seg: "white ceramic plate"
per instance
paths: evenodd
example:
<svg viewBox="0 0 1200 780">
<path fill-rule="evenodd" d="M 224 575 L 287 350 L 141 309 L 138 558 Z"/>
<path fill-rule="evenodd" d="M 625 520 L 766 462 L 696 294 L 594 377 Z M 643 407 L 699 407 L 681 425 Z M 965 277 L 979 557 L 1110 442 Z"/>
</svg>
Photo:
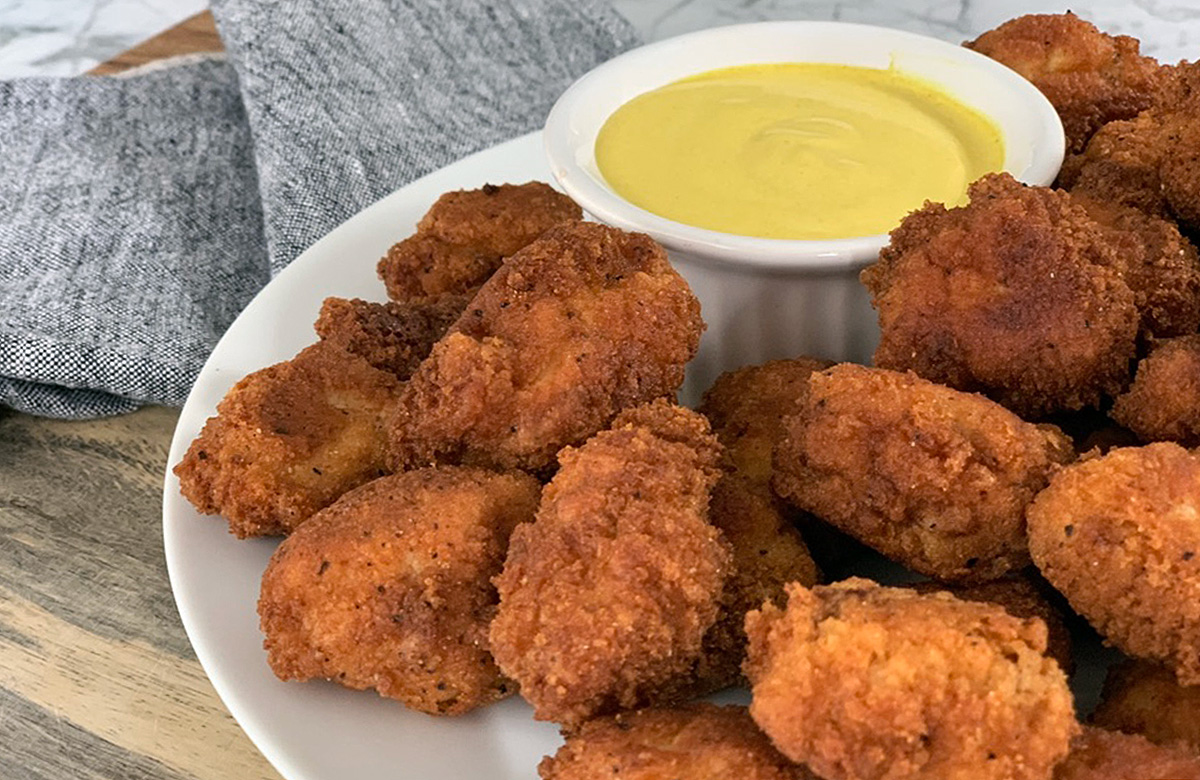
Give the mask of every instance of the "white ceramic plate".
<svg viewBox="0 0 1200 780">
<path fill-rule="evenodd" d="M 555 725 L 533 721 L 528 706 L 514 698 L 461 718 L 434 718 L 368 692 L 351 691 L 326 682 L 285 683 L 276 679 L 267 665 L 256 611 L 261 575 L 278 540 L 239 541 L 229 534 L 224 519 L 202 516 L 181 496 L 177 478 L 170 472 L 229 388 L 249 372 L 289 358 L 316 339 L 312 326 L 327 295 L 385 300 L 385 291 L 375 272 L 376 263 L 390 245 L 413 232 L 419 219 L 442 192 L 504 182 L 551 181 L 538 133 L 532 133 L 464 159 L 400 189 L 357 214 L 307 250 L 253 299 L 219 342 L 200 375 L 182 411 L 171 447 L 164 489 L 164 544 L 170 579 L 182 621 L 198 657 L 220 697 L 258 748 L 287 780 L 405 780 L 503 780 L 534 777 L 537 762 L 561 743 Z"/>
</svg>

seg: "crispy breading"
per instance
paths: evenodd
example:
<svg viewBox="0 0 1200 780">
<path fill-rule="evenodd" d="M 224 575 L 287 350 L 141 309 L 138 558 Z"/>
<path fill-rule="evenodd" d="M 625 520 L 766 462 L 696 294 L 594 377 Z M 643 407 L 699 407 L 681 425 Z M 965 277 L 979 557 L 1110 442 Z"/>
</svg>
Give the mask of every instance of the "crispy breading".
<svg viewBox="0 0 1200 780">
<path fill-rule="evenodd" d="M 620 415 L 610 429 L 560 453 L 561 468 L 545 489 L 535 522 L 516 529 L 502 573 L 495 579 L 501 602 L 490 632 L 492 650 L 501 669 L 520 684 L 522 695 L 533 705 L 536 719 L 554 721 L 570 728 L 593 716 L 661 702 L 663 691 L 678 691 L 679 680 L 691 674 L 702 653 L 704 636 L 717 618 L 724 585 L 732 570 L 730 546 L 707 520 L 709 494 L 719 475 L 720 447 L 702 415 L 658 400 Z"/>
<path fill-rule="evenodd" d="M 722 374 L 705 393 L 698 410 L 709 418 L 737 473 L 741 476 L 763 485 L 769 485 L 772 474 L 771 458 L 775 444 L 784 432 L 782 420 L 797 411 L 807 394 L 809 376 L 834 364 L 830 361 L 807 357 L 772 361 L 761 365 L 745 367 Z"/>
<path fill-rule="evenodd" d="M 1080 151 L 1094 132 L 1111 121 L 1131 118 L 1152 105 L 1167 84 L 1168 75 L 1153 58 L 1139 55 L 1139 40 L 1128 36 L 1110 36 L 1069 11 L 1063 14 L 1030 14 L 1010 20 L 964 45 L 1007 65 L 1033 83 L 1047 98 L 1059 113 L 1066 134 L 1068 151 Z"/>
<path fill-rule="evenodd" d="M 384 422 L 397 398 L 399 383 L 394 375 L 374 368 L 364 358 L 346 352 L 336 344 L 322 341 L 301 351 L 295 358 L 254 372 L 239 381 L 226 395 L 176 468 L 183 494 L 201 513 L 222 515 L 228 520 L 231 532 L 239 537 L 287 534 L 345 492 L 385 472 L 386 432 Z"/>
<path fill-rule="evenodd" d="M 1022 185 L 1007 174 L 992 174 L 970 185 L 970 204 L 949 210 L 935 203 L 909 215 L 893 233 L 878 262 L 863 271 L 862 279 L 872 293 L 882 333 L 874 358 L 878 367 L 912 370 L 923 377 L 963 390 L 982 392 L 1025 416 L 1096 406 L 1106 397 L 1120 392 L 1128 382 L 1140 318 L 1134 294 L 1121 276 L 1122 264 L 1101 227 L 1067 193 Z"/>
<path fill-rule="evenodd" d="M 542 780 L 597 780 L 602 777 L 617 780 L 733 780 L 816 780 L 809 772 L 781 755 L 754 723 L 744 707 L 716 705 L 699 702 L 670 709 L 649 709 L 588 721 L 576 732 L 567 736 L 565 743 L 554 756 L 544 758 L 537 769 Z"/>
<path fill-rule="evenodd" d="M 1141 737 L 1085 726 L 1082 733 L 1072 740 L 1070 754 L 1054 771 L 1053 780 L 1180 780 L 1200 780 L 1200 757 L 1188 751 L 1155 745 Z"/>
<path fill-rule="evenodd" d="M 1044 487 L 1056 466 L 1075 457 L 1070 440 L 1053 426 L 1035 426 L 982 396 L 959 392 L 906 373 L 842 364 L 811 376 L 809 394 L 800 412 L 785 421 L 787 434 L 775 449 L 775 487 L 779 495 L 915 571 L 947 581 L 978 581 L 992 579 L 1029 564 L 1023 513 L 1035 494 Z"/>
<path fill-rule="evenodd" d="M 1162 338 L 1194 333 L 1200 325 L 1200 263 L 1195 246 L 1183 236 L 1173 222 L 1146 214 L 1132 207 L 1102 201 L 1072 191 L 1072 200 L 1083 207 L 1091 218 L 1099 224 L 1114 249 L 1118 264 L 1115 268 L 1135 295 L 1135 303 L 1141 315 L 1140 332 L 1142 337 Z"/>
<path fill-rule="evenodd" d="M 321 339 L 334 342 L 347 351 L 362 357 L 376 368 L 393 374 L 403 380 L 408 378 L 465 308 L 470 299 L 464 296 L 447 295 L 433 300 L 425 301 L 376 303 L 358 299 L 326 298 L 314 327 Z"/>
<path fill-rule="evenodd" d="M 673 396 L 683 381 L 684 367 L 696 351 L 703 326 L 698 302 L 685 282 L 670 266 L 664 250 L 647 236 L 591 223 L 579 222 L 554 228 L 511 257 L 483 288 L 405 386 L 392 427 L 392 463 L 397 470 L 439 461 L 544 472 L 553 468 L 555 455 L 563 446 L 578 444 L 606 426 L 620 410 L 659 397 Z"/>
<path fill-rule="evenodd" d="M 1059 174 L 1058 185 L 1072 192 L 1087 195 L 1097 200 L 1125 205 L 1155 216 L 1165 217 L 1170 213 L 1162 189 L 1160 171 L 1167 132 L 1161 117 L 1156 112 L 1145 112 L 1132 119 L 1113 122 L 1102 127 L 1081 151 L 1066 158 Z"/>
<path fill-rule="evenodd" d="M 750 713 L 780 751 L 827 780 L 873 780 L 885 778 L 938 778 L 942 780 L 1045 780 L 1054 764 L 1067 753 L 1069 740 L 1078 730 L 1066 678 L 1056 662 L 1046 657 L 1046 628 L 1039 620 L 1018 620 L 996 605 L 958 600 L 945 593 L 919 595 L 908 589 L 881 587 L 868 580 L 853 579 L 811 589 L 790 585 L 786 610 L 769 605 L 746 616 L 750 645 L 746 671 L 753 684 Z"/>
<path fill-rule="evenodd" d="M 1160 164 L 1160 172 L 1163 194 L 1174 216 L 1192 232 L 1200 232 L 1200 95 L 1187 108 L 1176 114 L 1177 120 Z"/>
<path fill-rule="evenodd" d="M 1188 446 L 1200 445 L 1200 335 L 1193 334 L 1154 343 L 1151 353 L 1139 362 L 1134 381 L 1127 392 L 1117 398 L 1111 411 L 1113 419 L 1133 431 L 1144 441 L 1175 441 Z"/>
<path fill-rule="evenodd" d="M 1181 744 L 1200 755 L 1200 685 L 1184 686 L 1179 684 L 1172 672 L 1156 664 L 1135 660 L 1128 660 L 1110 668 L 1104 684 L 1100 702 L 1092 717 L 1092 722 L 1103 728 L 1140 735 L 1157 744 Z"/>
<path fill-rule="evenodd" d="M 1031 568 L 988 582 L 967 586 L 928 582 L 919 583 L 909 586 L 919 593 L 946 591 L 960 600 L 985 602 L 997 605 L 1014 617 L 1025 619 L 1039 619 L 1046 625 L 1048 638 L 1047 645 L 1047 654 L 1056 661 L 1068 676 L 1073 673 L 1075 666 L 1072 650 L 1071 636 L 1062 612 L 1047 598 L 1046 593 L 1051 587 Z"/>
<path fill-rule="evenodd" d="M 1027 512 L 1030 552 L 1043 575 L 1107 640 L 1130 655 L 1159 661 L 1170 667 L 1182 684 L 1200 684 L 1200 458 L 1173 443 L 1159 443 L 1137 448 L 1116 449 L 1099 458 L 1084 460 L 1060 470 L 1034 501 Z"/>
<path fill-rule="evenodd" d="M 351 688 L 373 690 L 430 714 L 458 715 L 503 697 L 515 689 L 495 665 L 488 651 L 487 626 L 499 600 L 490 579 L 500 571 L 512 528 L 533 518 L 541 487 L 535 479 L 520 473 L 500 474 L 462 467 L 434 467 L 380 478 L 353 491 L 312 518 L 280 545 L 264 573 L 259 609 L 269 664 L 282 680 L 328 679 Z"/>
<path fill-rule="evenodd" d="M 745 682 L 741 667 L 745 657 L 746 639 L 744 623 L 745 614 L 769 601 L 780 605 L 784 604 L 784 586 L 792 581 L 811 587 L 819 580 L 819 572 L 800 533 L 786 518 L 778 501 L 764 486 L 741 477 L 739 473 L 726 473 L 714 487 L 709 512 L 710 522 L 721 530 L 733 551 L 733 571 L 724 588 L 719 616 L 704 638 L 704 653 L 692 677 L 684 681 L 683 686 L 698 695 Z"/>
<path fill-rule="evenodd" d="M 582 211 L 573 201 L 541 182 L 532 181 L 521 185 L 485 185 L 479 189 L 444 193 L 434 204 L 420 222 L 414 235 L 395 244 L 379 262 L 378 273 L 387 288 L 389 297 L 400 302 L 452 294 L 473 294 L 501 264 L 502 260 L 528 244 L 555 224 L 582 219 Z"/>
</svg>

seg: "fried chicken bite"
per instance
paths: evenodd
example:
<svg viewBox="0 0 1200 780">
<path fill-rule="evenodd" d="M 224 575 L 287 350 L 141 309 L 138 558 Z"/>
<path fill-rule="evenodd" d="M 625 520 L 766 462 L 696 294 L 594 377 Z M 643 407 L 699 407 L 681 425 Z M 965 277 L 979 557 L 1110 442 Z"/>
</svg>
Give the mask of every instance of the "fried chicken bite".
<svg viewBox="0 0 1200 780">
<path fill-rule="evenodd" d="M 393 374 L 376 369 L 365 359 L 342 350 L 336 343 L 322 341 L 301 351 L 295 358 L 249 374 L 230 389 L 174 471 L 185 497 L 203 514 L 220 514 L 228 521 L 231 532 L 240 538 L 290 533 L 313 514 L 351 489 L 385 473 L 386 430 L 383 422 L 398 397 L 399 382 Z"/>
<path fill-rule="evenodd" d="M 1111 411 L 1113 419 L 1136 433 L 1144 441 L 1175 441 L 1188 446 L 1200 445 L 1200 335 L 1193 334 L 1154 343 L 1151 353 L 1139 362 L 1134 381 L 1127 392 L 1117 398 Z"/>
<path fill-rule="evenodd" d="M 906 373 L 842 364 L 811 376 L 809 394 L 799 413 L 785 420 L 787 434 L 775 449 L 775 487 L 779 495 L 915 571 L 946 581 L 979 581 L 996 578 L 1028 564 L 1024 519 L 1026 507 L 1057 467 L 1075 457 L 1069 439 L 1052 426 L 1034 426 L 982 396 L 959 392 Z"/>
<path fill-rule="evenodd" d="M 1132 656 L 1158 661 L 1170 667 L 1182 685 L 1200 684 L 1200 458 L 1175 444 L 1162 443 L 1112 450 L 1102 457 L 1081 461 L 1058 472 L 1030 506 L 1027 516 L 1031 555 L 1044 576 L 1109 642 Z"/>
<path fill-rule="evenodd" d="M 533 518 L 541 487 L 534 478 L 518 473 L 501 474 L 463 467 L 435 467 L 379 478 L 346 495 L 308 521 L 278 547 L 264 574 L 258 609 L 269 663 L 276 675 L 285 680 L 328 679 L 350 688 L 375 690 L 414 709 L 437 715 L 459 715 L 508 695 L 515 687 L 500 673 L 488 651 L 487 628 L 498 600 L 490 579 L 500 571 L 512 528 Z"/>
<path fill-rule="evenodd" d="M 1072 651 L 1071 637 L 1062 612 L 1046 597 L 1045 592 L 1049 587 L 1033 570 L 1029 569 L 1018 573 L 1012 573 L 998 579 L 974 585 L 947 585 L 935 582 L 923 582 L 909 586 L 917 592 L 924 594 L 944 591 L 961 600 L 982 602 L 997 605 L 1016 618 L 1041 620 L 1047 628 L 1047 654 L 1056 661 L 1068 676 L 1072 674 L 1075 666 Z"/>
<path fill-rule="evenodd" d="M 772 473 L 771 459 L 774 447 L 784 430 L 781 420 L 795 413 L 808 394 L 808 380 L 812 373 L 826 369 L 834 364 L 830 361 L 807 357 L 793 359 L 771 361 L 761 365 L 745 367 L 722 374 L 704 395 L 698 410 L 708 417 L 737 474 L 762 485 L 769 485 Z"/>
<path fill-rule="evenodd" d="M 554 228 L 504 262 L 406 385 L 392 422 L 391 463 L 398 470 L 440 461 L 546 473 L 553 468 L 555 455 L 564 446 L 578 444 L 606 426 L 623 409 L 658 397 L 673 396 L 682 382 L 685 365 L 695 353 L 703 326 L 698 302 L 683 279 L 671 268 L 664 250 L 648 237 L 592 223 L 578 222 Z"/>
<path fill-rule="evenodd" d="M 321 339 L 333 342 L 348 352 L 360 356 L 377 369 L 391 373 L 401 380 L 407 379 L 462 312 L 470 300 L 465 296 L 448 295 L 428 301 L 374 303 L 359 299 L 326 298 L 314 327 Z"/>
<path fill-rule="evenodd" d="M 392 246 L 378 265 L 378 273 L 393 301 L 408 301 L 450 295 L 471 295 L 487 280 L 505 258 L 527 245 L 554 225 L 582 219 L 582 210 L 569 198 L 542 182 L 533 181 L 520 185 L 484 185 L 481 189 L 447 192 L 439 198 L 420 222 L 414 235 Z"/>
<path fill-rule="evenodd" d="M 741 667 L 745 657 L 746 639 L 744 621 L 746 613 L 770 602 L 780 605 L 784 604 L 784 585 L 793 582 L 812 587 L 819 580 L 820 573 L 800 533 L 783 514 L 777 501 L 762 486 L 729 472 L 714 486 L 709 512 L 710 522 L 720 530 L 732 548 L 732 573 L 724 588 L 718 618 L 705 635 L 703 653 L 693 674 L 682 679 L 681 688 L 697 696 L 744 682 Z"/>
<path fill-rule="evenodd" d="M 1059 184 L 1074 193 L 1084 194 L 1096 199 L 1133 207 L 1153 216 L 1175 218 L 1194 236 L 1200 229 L 1200 186 L 1196 183 L 1200 170 L 1200 118 L 1200 92 L 1181 105 L 1147 111 L 1130 120 L 1110 123 L 1098 131 L 1081 153 L 1068 157 L 1059 176 Z"/>
<path fill-rule="evenodd" d="M 1122 265 L 1104 231 L 1067 193 L 1022 185 L 1007 174 L 992 174 L 971 184 L 969 205 L 951 210 L 933 203 L 909 215 L 893 233 L 878 262 L 861 272 L 880 317 L 881 340 L 874 357 L 878 367 L 914 371 L 920 376 L 961 390 L 982 392 L 1025 417 L 1093 406 L 1124 389 L 1135 352 L 1140 316 L 1135 295 L 1121 276 Z"/>
<path fill-rule="evenodd" d="M 1099 201 L 1128 206 L 1152 216 L 1167 217 L 1169 212 L 1162 190 L 1160 170 L 1166 134 L 1161 121 L 1154 112 L 1145 112 L 1132 119 L 1113 122 L 1097 131 L 1083 150 L 1066 158 L 1058 175 L 1057 185 L 1073 193 L 1085 195 Z"/>
<path fill-rule="evenodd" d="M 1153 58 L 1139 55 L 1139 40 L 1128 36 L 1110 36 L 1069 11 L 1064 14 L 1025 15 L 1008 21 L 964 45 L 1004 64 L 1029 80 L 1044 94 L 1057 111 L 1063 123 L 1068 151 L 1079 151 L 1100 127 L 1115 120 L 1129 119 L 1151 106 L 1167 84 L 1168 76 Z"/>
<path fill-rule="evenodd" d="M 495 580 L 501 603 L 490 630 L 491 648 L 501 669 L 520 684 L 521 695 L 534 706 L 536 719 L 555 721 L 570 729 L 590 717 L 662 702 L 663 692 L 679 691 L 679 680 L 691 676 L 702 653 L 705 634 L 716 620 L 732 565 L 729 545 L 707 518 L 710 491 L 719 477 L 720 448 L 703 416 L 661 400 L 622 413 L 609 429 L 559 454 L 561 468 L 545 489 L 536 520 L 515 530 L 503 571 Z"/>
<path fill-rule="evenodd" d="M 945 593 L 919 595 L 906 588 L 884 588 L 857 577 L 834 585 L 809 589 L 791 584 L 786 610 L 769 605 L 746 616 L 750 645 L 746 671 L 753 684 L 750 713 L 780 751 L 826 780 L 874 780 L 878 778 L 937 778 L 947 780 L 1043 780 L 1067 752 L 1069 740 L 1078 730 L 1066 678 L 1056 662 L 1046 657 L 1046 628 L 1039 620 L 1019 620 L 993 604 L 961 601 Z"/>
<path fill-rule="evenodd" d="M 1103 728 L 1142 736 L 1157 744 L 1165 745 L 1180 744 L 1200 755 L 1200 685 L 1181 686 L 1172 672 L 1156 664 L 1137 660 L 1128 660 L 1109 669 L 1103 688 L 1100 702 L 1092 717 L 1092 723 Z"/>
<path fill-rule="evenodd" d="M 754 723 L 743 706 L 719 706 L 698 702 L 671 709 L 648 709 L 588 721 L 572 734 L 554 756 L 544 758 L 537 769 L 542 780 L 596 780 L 600 778 L 616 778 L 620 780 L 731 780 L 816 780 L 811 773 L 783 757 Z"/>
<path fill-rule="evenodd" d="M 1200 230 L 1200 94 L 1187 108 L 1179 113 L 1174 128 L 1175 135 L 1169 136 L 1170 142 L 1164 153 L 1159 167 L 1163 194 L 1172 212 L 1180 222 L 1195 232 Z"/>
<path fill-rule="evenodd" d="M 1072 740 L 1070 755 L 1054 769 L 1053 780 L 1194 780 L 1200 780 L 1200 757 L 1182 749 L 1158 746 L 1141 737 L 1085 726 L 1081 734 Z"/>
<path fill-rule="evenodd" d="M 1093 220 L 1099 224 L 1115 251 L 1118 272 L 1135 297 L 1135 304 L 1141 315 L 1140 333 L 1143 337 L 1162 338 L 1195 333 L 1200 325 L 1200 263 L 1195 246 L 1182 235 L 1174 223 L 1119 204 L 1101 201 L 1072 191 L 1072 200 L 1082 206 Z"/>
</svg>

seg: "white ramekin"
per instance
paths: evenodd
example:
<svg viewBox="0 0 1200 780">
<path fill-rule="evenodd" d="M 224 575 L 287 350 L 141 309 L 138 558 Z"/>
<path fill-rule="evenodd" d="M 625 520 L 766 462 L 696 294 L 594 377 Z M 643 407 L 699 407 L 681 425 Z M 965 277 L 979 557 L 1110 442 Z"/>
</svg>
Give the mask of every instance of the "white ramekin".
<svg viewBox="0 0 1200 780">
<path fill-rule="evenodd" d="M 847 23 L 798 21 L 760 23 L 708 29 L 640 47 L 604 63 L 579 79 L 560 97 L 547 118 L 543 136 L 552 174 L 562 189 L 596 219 L 621 228 L 647 233 L 666 247 L 674 264 L 698 296 L 708 328 L 696 358 L 690 366 L 681 399 L 692 404 L 720 373 L 744 365 L 803 354 L 868 363 L 878 337 L 876 319 L 858 275 L 887 242 L 887 234 L 834 240 L 784 240 L 738 236 L 685 225 L 656 215 L 627 202 L 608 186 L 596 165 L 594 149 L 599 128 L 618 107 L 639 94 L 690 75 L 726 66 L 780 62 L 815 62 L 897 69 L 935 84 L 994 120 L 1003 133 L 1006 151 L 1003 169 L 1028 184 L 1049 185 L 1055 178 L 1065 153 L 1062 124 L 1052 106 L 1034 86 L 1010 69 L 976 52 L 939 40 L 892 29 Z"/>
</svg>

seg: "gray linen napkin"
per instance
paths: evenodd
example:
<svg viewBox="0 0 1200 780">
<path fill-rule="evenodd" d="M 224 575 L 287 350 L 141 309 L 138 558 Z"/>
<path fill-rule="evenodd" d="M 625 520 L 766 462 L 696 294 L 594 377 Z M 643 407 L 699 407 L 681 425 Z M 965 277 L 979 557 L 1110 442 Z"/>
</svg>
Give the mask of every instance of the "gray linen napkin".
<svg viewBox="0 0 1200 780">
<path fill-rule="evenodd" d="M 230 59 L 191 63 L 122 79 L 27 79 L 0 84 L 0 402 L 31 413 L 62 417 L 84 417 L 125 412 L 144 402 L 180 405 L 217 338 L 261 285 L 328 231 L 379 197 L 438 167 L 539 126 L 554 99 L 575 77 L 634 43 L 636 35 L 603 0 L 215 0 L 212 6 Z"/>
</svg>

